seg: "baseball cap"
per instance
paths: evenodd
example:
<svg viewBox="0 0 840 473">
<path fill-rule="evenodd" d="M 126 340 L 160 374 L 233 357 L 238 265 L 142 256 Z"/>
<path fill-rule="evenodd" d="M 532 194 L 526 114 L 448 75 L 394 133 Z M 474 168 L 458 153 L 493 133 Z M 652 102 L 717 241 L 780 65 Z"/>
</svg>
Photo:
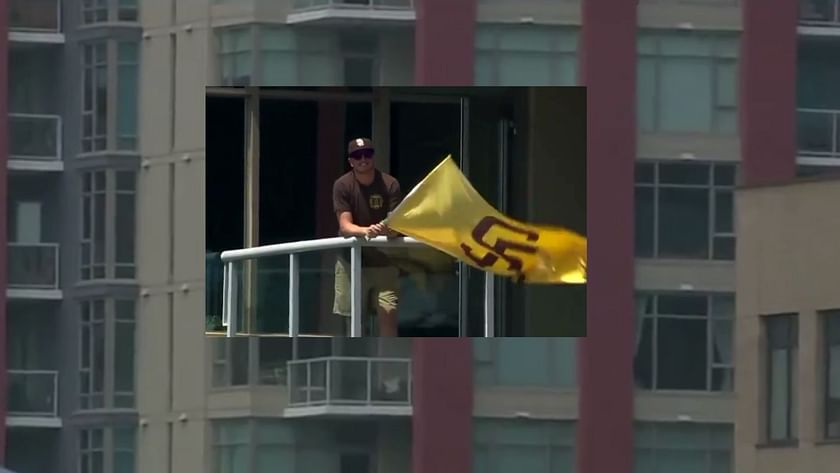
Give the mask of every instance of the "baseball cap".
<svg viewBox="0 0 840 473">
<path fill-rule="evenodd" d="M 348 144 L 348 155 L 351 155 L 356 152 L 362 150 L 367 150 L 374 151 L 373 145 L 370 139 L 366 138 L 357 138 L 352 140 Z"/>
</svg>

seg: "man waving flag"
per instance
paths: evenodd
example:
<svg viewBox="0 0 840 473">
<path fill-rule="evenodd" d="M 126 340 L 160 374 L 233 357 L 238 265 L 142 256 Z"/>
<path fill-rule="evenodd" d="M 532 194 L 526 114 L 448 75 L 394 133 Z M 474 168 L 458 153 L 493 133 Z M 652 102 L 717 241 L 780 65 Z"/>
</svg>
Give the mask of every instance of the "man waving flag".
<svg viewBox="0 0 840 473">
<path fill-rule="evenodd" d="M 565 283 L 578 284 L 586 282 L 587 239 L 565 228 L 521 223 L 500 213 L 484 200 L 461 172 L 450 155 L 425 177 L 388 216 L 384 223 L 391 229 L 414 238 L 477 268 L 530 283 Z"/>
</svg>

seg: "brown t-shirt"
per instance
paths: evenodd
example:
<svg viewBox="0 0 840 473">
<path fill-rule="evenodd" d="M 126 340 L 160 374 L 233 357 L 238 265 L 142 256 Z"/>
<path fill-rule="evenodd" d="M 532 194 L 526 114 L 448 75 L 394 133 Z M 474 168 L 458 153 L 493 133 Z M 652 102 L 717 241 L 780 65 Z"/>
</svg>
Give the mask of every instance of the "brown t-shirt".
<svg viewBox="0 0 840 473">
<path fill-rule="evenodd" d="M 367 226 L 382 222 L 395 207 L 400 203 L 402 196 L 399 182 L 392 176 L 376 169 L 374 179 L 370 185 L 364 185 L 359 182 L 352 171 L 345 174 L 335 181 L 333 189 L 333 205 L 336 215 L 346 211 L 351 213 L 354 225 Z M 389 262 L 387 257 L 382 253 L 371 248 L 365 248 L 362 255 L 363 266 L 388 266 Z M 344 256 L 349 260 L 349 252 Z"/>
</svg>

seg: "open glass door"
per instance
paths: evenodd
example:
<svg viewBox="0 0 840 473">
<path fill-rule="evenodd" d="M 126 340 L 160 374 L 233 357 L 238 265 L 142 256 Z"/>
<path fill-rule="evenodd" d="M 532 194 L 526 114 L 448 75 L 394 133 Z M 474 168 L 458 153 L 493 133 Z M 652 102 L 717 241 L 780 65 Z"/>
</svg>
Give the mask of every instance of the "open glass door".
<svg viewBox="0 0 840 473">
<path fill-rule="evenodd" d="M 457 95 L 417 95 L 401 92 L 392 96 L 389 107 L 390 121 L 390 171 L 400 182 L 403 194 L 407 194 L 417 184 L 449 154 L 458 163 L 462 155 L 462 102 Z M 430 248 L 413 248 L 407 251 L 404 259 L 392 254 L 391 259 L 402 271 L 399 312 L 401 336 L 459 336 L 460 322 L 457 263 L 455 259 Z"/>
<path fill-rule="evenodd" d="M 514 100 L 505 89 L 487 89 L 484 95 L 464 98 L 463 108 L 464 151 L 461 162 L 461 169 L 484 199 L 502 213 L 508 212 L 511 151 L 514 143 L 515 131 L 513 120 Z M 459 295 L 461 319 L 460 332 L 462 336 L 479 337 L 485 336 L 487 329 L 485 325 L 485 291 L 486 273 L 463 263 L 459 263 Z M 493 308 L 493 319 L 490 331 L 496 336 L 505 336 L 507 332 L 506 312 L 508 287 L 511 283 L 507 280 L 494 277 L 491 297 Z"/>
</svg>

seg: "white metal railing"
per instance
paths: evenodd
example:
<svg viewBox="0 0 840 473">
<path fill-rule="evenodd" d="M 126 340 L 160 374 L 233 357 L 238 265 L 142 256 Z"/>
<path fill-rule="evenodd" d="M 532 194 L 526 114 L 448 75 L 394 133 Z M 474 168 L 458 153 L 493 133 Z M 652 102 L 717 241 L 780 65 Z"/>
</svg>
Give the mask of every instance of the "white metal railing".
<svg viewBox="0 0 840 473">
<path fill-rule="evenodd" d="M 312 406 L 317 405 L 396 406 L 411 405 L 412 376 L 411 359 L 403 358 L 331 356 L 298 360 L 287 361 L 287 383 L 290 407 Z M 360 385 L 361 380 L 366 384 Z"/>
<path fill-rule="evenodd" d="M 8 397 L 8 412 L 10 416 L 53 417 L 58 416 L 58 370 L 27 370 L 9 369 L 8 374 Z"/>
<path fill-rule="evenodd" d="M 799 23 L 803 25 L 816 26 L 840 26 L 840 0 L 800 0 Z"/>
<path fill-rule="evenodd" d="M 11 159 L 61 160 L 61 119 L 60 115 L 42 114 L 9 113 L 9 153 Z"/>
<path fill-rule="evenodd" d="M 59 285 L 59 243 L 23 243 L 9 242 L 8 247 L 8 284 L 9 288 L 26 289 L 57 289 Z"/>
<path fill-rule="evenodd" d="M 38 32 L 50 32 L 57 33 L 61 31 L 61 0 L 9 0 L 9 26 L 11 31 Z"/>
<path fill-rule="evenodd" d="M 300 312 L 299 297 L 300 253 L 314 251 L 350 248 L 351 256 L 350 286 L 351 290 L 351 337 L 362 337 L 362 247 L 422 247 L 424 244 L 412 238 L 401 238 L 389 239 L 383 236 L 371 239 L 335 237 L 329 238 L 301 241 L 226 251 L 222 252 L 221 259 L 224 263 L 223 278 L 223 324 L 227 329 L 227 336 L 231 337 L 237 334 L 239 302 L 239 287 L 237 283 L 240 269 L 236 267 L 236 262 L 283 255 L 289 255 L 289 283 L 288 332 L 291 337 L 298 337 Z M 493 274 L 485 271 L 484 330 L 484 337 L 495 337 L 494 293 L 495 283 Z"/>
<path fill-rule="evenodd" d="M 414 0 L 295 0 L 294 5 L 295 10 L 303 10 L 325 8 L 354 9 L 413 9 L 413 4 Z"/>
<path fill-rule="evenodd" d="M 797 112 L 797 153 L 801 162 L 803 159 L 814 161 L 814 164 L 824 164 L 831 160 L 840 160 L 840 110 L 814 109 L 799 108 Z"/>
</svg>

